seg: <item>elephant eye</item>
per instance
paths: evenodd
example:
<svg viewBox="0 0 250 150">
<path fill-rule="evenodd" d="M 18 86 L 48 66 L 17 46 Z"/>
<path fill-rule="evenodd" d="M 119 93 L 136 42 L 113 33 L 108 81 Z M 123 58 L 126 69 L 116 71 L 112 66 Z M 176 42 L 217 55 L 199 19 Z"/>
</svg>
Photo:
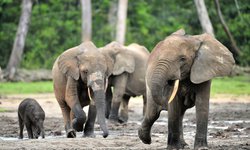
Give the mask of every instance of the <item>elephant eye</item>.
<svg viewBox="0 0 250 150">
<path fill-rule="evenodd" d="M 87 74 L 88 72 L 88 70 L 86 69 L 82 71 L 84 72 L 82 73 Z"/>
<path fill-rule="evenodd" d="M 182 56 L 181 56 L 179 60 L 181 61 L 179 62 L 185 62 L 186 61 L 186 57 Z"/>
</svg>

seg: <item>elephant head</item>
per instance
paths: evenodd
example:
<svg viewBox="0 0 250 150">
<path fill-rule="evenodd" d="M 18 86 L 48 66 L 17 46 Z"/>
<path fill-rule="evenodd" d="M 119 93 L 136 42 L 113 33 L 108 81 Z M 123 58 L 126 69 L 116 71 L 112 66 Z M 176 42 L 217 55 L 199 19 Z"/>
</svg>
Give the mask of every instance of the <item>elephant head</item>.
<svg viewBox="0 0 250 150">
<path fill-rule="evenodd" d="M 92 42 L 85 42 L 80 45 L 64 52 L 58 59 L 58 67 L 61 72 L 70 80 L 71 78 L 72 84 L 67 84 L 68 88 L 71 91 L 66 91 L 66 95 L 70 97 L 75 96 L 79 96 L 81 92 L 80 90 L 85 90 L 88 94 L 90 101 L 91 99 L 92 104 L 96 106 L 97 114 L 97 119 L 103 132 L 104 137 L 108 136 L 108 132 L 105 120 L 105 91 L 108 81 L 108 76 L 112 73 L 113 64 L 112 59 L 101 54 L 96 47 Z M 79 105 L 75 105 L 74 108 L 70 108 L 73 110 L 80 110 Z M 82 122 L 79 126 L 79 128 L 82 128 Z M 76 116 L 79 115 L 79 116 L 82 114 L 75 114 Z M 80 88 L 80 86 L 86 88 Z M 81 110 L 76 112 L 82 112 Z M 88 88 L 88 92 L 86 91 Z"/>
<path fill-rule="evenodd" d="M 43 112 L 34 112 L 32 118 L 33 116 L 32 122 L 33 120 L 33 124 L 32 129 L 34 138 L 36 138 L 37 139 L 40 135 L 43 139 L 45 137 L 45 133 L 43 124 L 44 122 L 45 117 L 45 113 Z"/>
<path fill-rule="evenodd" d="M 109 57 L 112 58 L 114 66 L 113 64 L 113 68 L 112 73 L 114 75 L 118 75 L 124 73 L 122 72 L 126 72 L 130 73 L 134 72 L 135 68 L 135 61 L 133 56 L 130 51 L 127 50 L 126 47 L 117 42 L 112 42 L 106 45 L 106 46 L 99 49 L 104 55 Z"/>
<path fill-rule="evenodd" d="M 235 62 L 231 53 L 227 48 L 214 38 L 208 34 L 204 34 L 192 36 L 186 35 L 184 30 L 178 30 L 178 31 L 165 38 L 165 39 L 157 44 L 153 50 L 149 58 L 147 71 L 146 78 L 147 85 L 150 85 L 153 97 L 159 101 L 168 97 L 170 103 L 174 98 L 178 88 L 179 81 L 189 79 L 192 83 L 197 84 L 207 81 L 215 77 L 229 75 L 233 66 Z M 154 90 L 156 89 L 163 89 L 161 90 Z"/>
</svg>

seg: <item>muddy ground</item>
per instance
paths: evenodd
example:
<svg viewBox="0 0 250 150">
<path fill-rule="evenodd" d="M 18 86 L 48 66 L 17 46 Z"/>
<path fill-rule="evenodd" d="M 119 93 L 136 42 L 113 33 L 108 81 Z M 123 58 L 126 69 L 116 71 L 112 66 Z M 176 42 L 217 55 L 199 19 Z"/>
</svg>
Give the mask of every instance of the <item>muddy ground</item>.
<svg viewBox="0 0 250 150">
<path fill-rule="evenodd" d="M 56 101 L 53 94 L 37 94 L 35 95 L 20 95 L 0 96 L 0 108 L 4 108 L 6 112 L 0 112 L 0 149 L 104 149 L 108 150 L 113 149 L 132 149 L 136 150 L 141 149 L 166 149 L 167 145 L 167 112 L 162 112 L 160 117 L 154 125 L 152 129 L 152 144 L 150 145 L 143 144 L 139 139 L 137 135 L 137 130 L 142 119 L 142 99 L 140 98 L 131 99 L 129 106 L 129 122 L 125 124 L 118 124 L 114 125 L 109 124 L 110 135 L 105 139 L 101 136 L 102 132 L 101 132 L 98 124 L 95 125 L 96 138 L 86 138 L 82 137 L 82 133 L 77 133 L 77 138 L 73 139 L 66 139 L 65 134 L 63 120 L 59 106 Z M 241 150 L 250 149 L 250 96 L 242 96 L 238 97 L 225 95 L 221 95 L 211 99 L 208 129 L 208 144 L 210 149 L 223 150 Z M 28 97 L 36 98 L 45 111 L 46 115 L 46 119 L 44 124 L 46 135 L 45 139 L 39 139 L 33 140 L 27 139 L 27 133 L 25 129 L 23 140 L 17 140 L 19 129 L 17 115 L 17 109 L 20 101 Z M 185 149 L 193 149 L 195 130 L 195 107 L 187 111 L 184 118 L 184 137 L 189 146 Z"/>
</svg>

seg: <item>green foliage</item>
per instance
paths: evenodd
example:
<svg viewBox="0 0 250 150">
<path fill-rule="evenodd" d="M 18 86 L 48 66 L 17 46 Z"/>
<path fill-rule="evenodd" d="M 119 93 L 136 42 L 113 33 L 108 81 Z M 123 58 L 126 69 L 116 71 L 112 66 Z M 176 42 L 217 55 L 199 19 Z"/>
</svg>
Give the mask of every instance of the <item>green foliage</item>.
<svg viewBox="0 0 250 150">
<path fill-rule="evenodd" d="M 246 76 L 238 76 L 234 77 L 226 77 L 213 79 L 212 84 L 211 93 L 213 96 L 217 94 L 221 94 L 240 95 L 250 95 L 250 78 Z M 53 91 L 53 85 L 52 81 L 48 81 L 44 82 L 11 82 L 1 83 L 0 86 L 0 95 L 13 94 L 21 94 L 42 93 L 52 93 Z"/>
<path fill-rule="evenodd" d="M 212 81 L 212 86 L 211 91 L 212 95 L 219 94 L 224 94 L 241 95 L 250 95 L 250 80 L 249 76 L 237 76 L 235 77 L 229 77 L 217 78 Z"/>
<path fill-rule="evenodd" d="M 51 81 L 48 81 L 44 82 L 11 82 L 1 83 L 0 86 L 0 95 L 13 94 L 21 94 L 38 93 L 49 93 L 53 92 L 53 85 Z"/>
<path fill-rule="evenodd" d="M 224 17 L 224 19 L 227 24 L 229 29 L 233 36 L 236 41 L 237 46 L 238 46 L 241 51 L 241 52 L 240 56 L 236 58 L 237 63 L 240 65 L 245 66 L 249 66 L 250 64 L 250 47 L 249 43 L 250 39 L 250 8 L 249 1 L 247 0 L 238 0 L 239 7 L 238 11 L 234 0 L 220 0 L 221 10 Z M 216 38 L 220 41 L 230 49 L 232 49 L 230 42 L 225 33 L 220 22 L 215 9 L 215 4 L 211 1 L 206 1 L 207 6 L 211 21 L 212 21 L 214 29 L 215 29 Z"/>
<path fill-rule="evenodd" d="M 31 20 L 22 61 L 21 67 L 29 69 L 35 69 L 44 68 L 51 69 L 53 63 L 58 55 L 67 49 L 80 44 L 81 40 L 81 9 L 79 0 L 74 0 L 70 1 L 66 0 L 36 0 L 33 5 Z M 127 17 L 126 45 L 135 42 L 146 46 L 151 51 L 158 42 L 173 32 L 183 27 L 188 34 L 198 34 L 202 33 L 195 6 L 193 1 L 173 0 L 136 0 L 129 1 Z M 244 66 L 250 66 L 250 30 L 249 26 L 250 22 L 250 5 L 248 0 L 244 0 L 238 1 L 240 9 L 237 10 L 234 0 L 221 0 L 221 9 L 225 19 L 242 53 L 237 59 L 237 63 Z M 0 5 L 0 67 L 5 68 L 7 64 L 12 48 L 21 11 L 21 0 L 1 0 Z M 113 2 L 117 4 L 118 0 L 92 0 L 92 40 L 98 47 L 103 46 L 114 40 L 114 33 L 115 27 L 111 26 L 109 22 L 110 8 Z M 216 38 L 230 49 L 231 47 L 229 40 L 223 30 L 218 18 L 213 1 L 205 1 L 215 32 Z"/>
<path fill-rule="evenodd" d="M 9 111 L 4 108 L 0 108 L 0 113 L 7 112 Z"/>
</svg>

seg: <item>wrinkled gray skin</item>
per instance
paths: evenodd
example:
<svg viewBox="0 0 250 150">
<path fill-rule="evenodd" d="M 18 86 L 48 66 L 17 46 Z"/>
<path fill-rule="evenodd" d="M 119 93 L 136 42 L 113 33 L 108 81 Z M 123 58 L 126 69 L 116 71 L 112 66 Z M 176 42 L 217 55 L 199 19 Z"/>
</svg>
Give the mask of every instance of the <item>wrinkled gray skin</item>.
<svg viewBox="0 0 250 150">
<path fill-rule="evenodd" d="M 72 138 L 76 137 L 76 131 L 83 131 L 83 126 L 85 123 L 84 130 L 84 136 L 94 136 L 94 124 L 97 116 L 98 123 L 100 124 L 100 127 L 103 132 L 103 137 L 107 137 L 109 133 L 107 127 L 105 119 L 105 93 L 106 83 L 109 76 L 113 67 L 113 61 L 111 58 L 100 53 L 96 47 L 92 42 L 85 42 L 80 45 L 72 48 L 64 52 L 59 56 L 55 62 L 52 70 L 53 78 L 54 92 L 57 100 L 61 108 L 64 120 L 65 126 L 66 134 L 68 138 Z M 89 105 L 88 118 L 82 108 Z M 88 93 L 88 88 L 90 92 L 90 96 Z"/>
<path fill-rule="evenodd" d="M 31 139 L 37 138 L 41 135 L 43 139 L 45 136 L 44 129 L 43 125 L 45 117 L 45 112 L 36 100 L 29 98 L 25 98 L 20 104 L 18 108 L 18 116 L 20 131 L 19 135 L 19 139 L 23 139 L 23 132 L 24 126 L 25 124 L 28 133 L 28 137 Z"/>
<path fill-rule="evenodd" d="M 180 30 L 167 37 L 156 45 L 151 54 L 148 63 L 146 75 L 147 97 L 147 109 L 142 123 L 138 131 L 139 138 L 146 144 L 151 144 L 151 128 L 153 124 L 159 117 L 161 110 L 168 110 L 168 149 L 178 149 L 183 148 L 186 144 L 183 137 L 183 127 L 182 122 L 185 111 L 189 108 L 196 106 L 196 134 L 195 138 L 194 149 L 208 149 L 207 140 L 207 130 L 209 106 L 211 80 L 213 77 L 229 75 L 234 64 L 234 60 L 229 50 L 218 41 L 208 34 L 204 34 L 192 36 L 185 35 L 185 30 Z M 168 104 L 169 98 L 173 90 L 175 80 L 180 80 L 179 88 L 172 102 Z"/>
<path fill-rule="evenodd" d="M 106 109 L 106 117 L 110 119 L 113 122 L 127 122 L 128 118 L 128 105 L 130 97 L 140 96 L 141 95 L 143 96 L 144 106 L 146 106 L 146 94 L 145 77 L 146 67 L 147 61 L 149 57 L 149 52 L 145 47 L 135 43 L 131 44 L 127 46 L 124 46 L 116 42 L 112 42 L 101 49 L 101 53 L 107 53 L 112 54 L 117 63 L 114 67 L 112 74 L 109 78 L 109 84 L 106 93 L 107 108 Z M 111 87 L 113 87 L 113 92 L 112 94 Z M 120 115 L 118 115 L 119 111 L 120 107 Z M 144 114 L 145 109 L 144 107 L 143 112 Z"/>
</svg>

